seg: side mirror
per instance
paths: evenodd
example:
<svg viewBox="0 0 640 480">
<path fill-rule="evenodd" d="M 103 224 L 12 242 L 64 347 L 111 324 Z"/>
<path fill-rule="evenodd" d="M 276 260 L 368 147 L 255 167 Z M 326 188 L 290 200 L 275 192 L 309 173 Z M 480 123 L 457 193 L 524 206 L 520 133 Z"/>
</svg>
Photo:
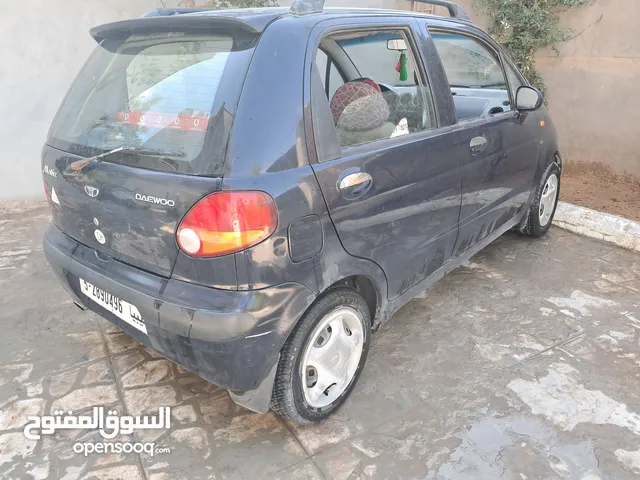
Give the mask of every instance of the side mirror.
<svg viewBox="0 0 640 480">
<path fill-rule="evenodd" d="M 543 96 L 541 92 L 533 87 L 525 86 L 518 87 L 516 94 L 516 109 L 519 111 L 532 111 L 541 107 L 543 103 Z"/>
<path fill-rule="evenodd" d="M 404 39 L 391 39 L 387 41 L 387 49 L 390 50 L 397 50 L 395 51 L 407 50 L 407 47 Z"/>
</svg>

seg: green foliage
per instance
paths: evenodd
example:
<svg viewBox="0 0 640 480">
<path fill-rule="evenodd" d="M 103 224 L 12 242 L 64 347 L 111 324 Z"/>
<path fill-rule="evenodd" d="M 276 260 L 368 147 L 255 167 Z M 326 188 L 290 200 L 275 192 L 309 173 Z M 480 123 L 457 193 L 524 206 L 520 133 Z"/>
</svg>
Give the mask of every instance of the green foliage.
<svg viewBox="0 0 640 480">
<path fill-rule="evenodd" d="M 569 40 L 572 36 L 572 32 L 561 25 L 560 13 L 568 9 L 588 5 L 595 0 L 474 0 L 475 4 L 479 11 L 489 18 L 489 33 L 510 52 L 517 66 L 530 82 L 544 93 L 546 89 L 542 77 L 536 68 L 535 61 L 536 53 L 542 48 L 550 48 L 559 55 L 558 44 Z"/>
</svg>

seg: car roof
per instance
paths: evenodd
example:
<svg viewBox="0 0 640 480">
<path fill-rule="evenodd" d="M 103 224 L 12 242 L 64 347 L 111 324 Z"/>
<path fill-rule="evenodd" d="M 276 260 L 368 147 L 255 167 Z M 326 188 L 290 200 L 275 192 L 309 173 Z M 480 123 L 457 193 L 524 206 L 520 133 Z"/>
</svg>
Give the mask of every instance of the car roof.
<svg viewBox="0 0 640 480">
<path fill-rule="evenodd" d="M 287 16 L 300 16 L 292 13 L 290 8 L 286 7 L 266 7 L 262 8 L 227 9 L 225 10 L 215 9 L 206 9 L 185 13 L 183 15 L 196 16 L 217 16 L 234 17 L 253 25 L 257 27 L 267 20 L 267 24 L 279 18 Z M 397 9 L 368 8 L 348 7 L 326 7 L 322 12 L 307 14 L 323 20 L 329 18 L 356 16 L 401 16 L 420 17 L 436 19 L 440 21 L 449 21 L 455 23 L 470 24 L 468 21 L 413 11 Z"/>
<path fill-rule="evenodd" d="M 140 18 L 115 22 L 98 26 L 91 29 L 90 34 L 98 42 L 115 33 L 139 31 L 144 28 L 188 26 L 195 24 L 219 22 L 227 26 L 231 25 L 255 33 L 260 33 L 273 21 L 286 17 L 295 17 L 320 21 L 328 19 L 351 17 L 373 16 L 377 17 L 392 16 L 396 17 L 401 16 L 420 18 L 430 21 L 468 26 L 473 25 L 470 21 L 458 18 L 445 17 L 407 10 L 371 8 L 337 7 L 331 7 L 325 8 L 320 12 L 299 15 L 292 13 L 290 8 L 284 7 L 266 7 L 264 8 L 229 9 L 195 9 L 177 8 L 152 10 Z"/>
</svg>

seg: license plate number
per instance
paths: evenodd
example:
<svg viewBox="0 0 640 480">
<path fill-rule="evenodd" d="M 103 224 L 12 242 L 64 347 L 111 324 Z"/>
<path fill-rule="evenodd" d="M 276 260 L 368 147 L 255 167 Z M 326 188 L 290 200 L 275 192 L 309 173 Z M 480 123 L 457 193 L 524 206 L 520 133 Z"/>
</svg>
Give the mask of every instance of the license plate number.
<svg viewBox="0 0 640 480">
<path fill-rule="evenodd" d="M 119 298 L 108 292 L 97 287 L 83 279 L 79 278 L 81 290 L 88 298 L 114 314 L 119 318 L 147 335 L 147 329 L 139 311 L 135 306 Z"/>
</svg>

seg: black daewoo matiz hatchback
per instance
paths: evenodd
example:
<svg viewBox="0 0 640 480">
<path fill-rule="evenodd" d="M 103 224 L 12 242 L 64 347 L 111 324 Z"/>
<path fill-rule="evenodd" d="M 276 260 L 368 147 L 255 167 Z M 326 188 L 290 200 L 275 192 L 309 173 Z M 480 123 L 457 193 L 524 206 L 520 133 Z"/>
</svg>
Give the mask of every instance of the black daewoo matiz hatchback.
<svg viewBox="0 0 640 480">
<path fill-rule="evenodd" d="M 104 25 L 90 31 L 98 45 L 68 93 L 54 121 L 42 155 L 42 172 L 54 219 L 43 240 L 46 257 L 77 305 L 102 316 L 148 347 L 227 390 L 235 402 L 259 413 L 272 409 L 295 422 L 310 423 L 326 418 L 351 393 L 366 361 L 371 333 L 407 301 L 511 228 L 531 236 L 542 236 L 551 224 L 559 193 L 561 164 L 556 135 L 540 95 L 517 70 L 507 54 L 454 3 L 431 1 L 448 8 L 453 18 L 403 11 L 322 8 L 311 1 L 296 0 L 292 8 L 210 11 L 177 9 L 154 11 L 143 18 Z"/>
</svg>

